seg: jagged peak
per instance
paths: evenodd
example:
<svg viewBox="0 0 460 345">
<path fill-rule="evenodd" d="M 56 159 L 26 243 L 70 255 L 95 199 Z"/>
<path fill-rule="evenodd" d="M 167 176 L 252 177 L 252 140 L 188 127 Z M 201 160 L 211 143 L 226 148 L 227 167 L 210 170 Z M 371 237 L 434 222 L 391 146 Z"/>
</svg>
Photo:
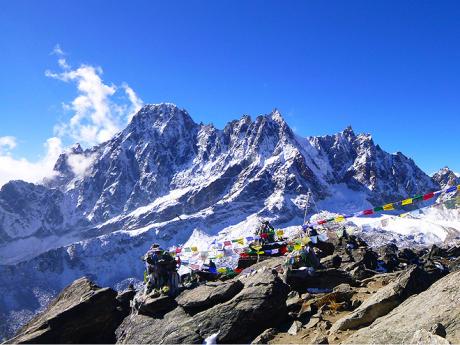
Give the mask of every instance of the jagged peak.
<svg viewBox="0 0 460 345">
<path fill-rule="evenodd" d="M 344 136 L 351 137 L 356 137 L 355 133 L 351 125 L 349 125 L 341 132 Z"/>
<path fill-rule="evenodd" d="M 83 153 L 83 149 L 80 144 L 81 143 L 75 143 L 68 149 L 68 153 L 75 154 L 81 154 Z"/>
<path fill-rule="evenodd" d="M 157 104 L 148 104 L 143 106 L 133 117 L 127 129 L 129 132 L 134 128 L 142 128 L 143 130 L 147 128 L 157 128 L 163 131 L 166 127 L 175 126 L 185 126 L 189 127 L 197 125 L 186 110 L 178 107 L 172 103 L 161 103 Z"/>
<path fill-rule="evenodd" d="M 285 121 L 280 111 L 276 108 L 271 112 L 271 119 L 275 121 L 276 122 L 281 123 L 285 123 Z"/>
</svg>

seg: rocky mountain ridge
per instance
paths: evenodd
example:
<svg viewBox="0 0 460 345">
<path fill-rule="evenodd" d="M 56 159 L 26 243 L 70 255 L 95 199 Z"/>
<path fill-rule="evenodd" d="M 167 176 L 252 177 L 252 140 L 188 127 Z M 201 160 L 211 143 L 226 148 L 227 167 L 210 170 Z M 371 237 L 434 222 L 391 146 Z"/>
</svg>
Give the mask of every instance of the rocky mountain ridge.
<svg viewBox="0 0 460 345">
<path fill-rule="evenodd" d="M 143 343 L 167 344 L 172 343 L 251 343 L 255 344 L 300 343 L 329 344 L 356 343 L 419 343 L 455 344 L 460 340 L 460 310 L 456 302 L 459 297 L 460 246 L 442 248 L 434 246 L 429 250 L 414 251 L 407 249 L 401 250 L 393 244 L 380 248 L 378 253 L 364 246 L 354 251 L 354 262 L 348 259 L 343 245 L 334 238 L 335 254 L 321 259 L 322 267 L 312 276 L 297 277 L 295 282 L 283 264 L 285 257 L 277 257 L 265 260 L 247 268 L 238 276 L 228 280 L 203 283 L 183 288 L 177 297 L 160 296 L 130 289 L 117 294 L 113 289 L 98 287 L 86 278 L 81 278 L 69 285 L 47 309 L 20 329 L 16 336 L 5 343 L 116 343 L 120 344 Z M 381 265 L 387 269 L 387 273 L 376 272 Z"/>
</svg>

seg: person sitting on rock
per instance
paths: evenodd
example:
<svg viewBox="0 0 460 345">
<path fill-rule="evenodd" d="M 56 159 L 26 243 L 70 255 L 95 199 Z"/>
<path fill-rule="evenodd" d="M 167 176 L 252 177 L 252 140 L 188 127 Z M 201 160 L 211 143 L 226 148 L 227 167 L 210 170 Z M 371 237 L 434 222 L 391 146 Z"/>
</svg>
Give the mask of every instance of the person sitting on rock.
<svg viewBox="0 0 460 345">
<path fill-rule="evenodd" d="M 158 273 L 158 268 L 159 254 L 162 252 L 158 244 L 153 244 L 147 252 L 144 257 L 144 261 L 146 262 L 146 274 L 145 278 L 146 284 L 146 289 L 147 293 L 153 289 L 158 288 L 158 282 L 159 278 Z"/>
<path fill-rule="evenodd" d="M 216 264 L 211 260 L 213 259 L 210 259 L 209 263 L 208 267 L 209 265 L 209 272 L 213 274 L 217 274 L 218 273 L 217 270 Z"/>
<path fill-rule="evenodd" d="M 344 240 L 345 242 L 349 239 L 349 235 L 347 231 L 345 226 L 343 227 L 342 228 L 342 235 L 340 236 L 338 244 L 340 245 L 344 244 L 343 243 Z"/>
<path fill-rule="evenodd" d="M 354 262 L 355 260 L 352 254 L 352 252 L 353 250 L 358 248 L 358 243 L 356 239 L 356 236 L 352 235 L 349 235 L 347 240 L 346 241 L 346 246 L 345 251 L 349 258 L 350 263 L 351 262 Z"/>
<path fill-rule="evenodd" d="M 275 230 L 273 226 L 268 222 L 270 221 L 263 221 L 261 225 L 259 227 L 256 233 L 258 235 L 261 237 L 261 242 L 264 243 L 271 243 L 275 241 Z"/>
<path fill-rule="evenodd" d="M 321 264 L 319 259 L 314 251 L 312 242 L 309 242 L 308 245 L 302 247 L 301 252 L 300 250 L 301 263 L 301 267 L 310 267 L 314 269 L 317 269 L 321 267 Z"/>
</svg>

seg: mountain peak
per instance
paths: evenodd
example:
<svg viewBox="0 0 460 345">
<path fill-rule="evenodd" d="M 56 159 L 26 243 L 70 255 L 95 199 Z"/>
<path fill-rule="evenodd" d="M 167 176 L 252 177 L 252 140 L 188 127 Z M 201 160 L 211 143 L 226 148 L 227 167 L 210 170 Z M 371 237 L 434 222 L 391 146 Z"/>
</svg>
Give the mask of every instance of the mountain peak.
<svg viewBox="0 0 460 345">
<path fill-rule="evenodd" d="M 353 130 L 351 125 L 349 125 L 341 132 L 347 139 L 351 139 L 356 137 L 356 136 Z"/>
<path fill-rule="evenodd" d="M 185 109 L 181 109 L 172 103 L 161 103 L 159 104 L 148 104 L 143 106 L 133 117 L 132 121 L 128 127 L 130 132 L 134 127 L 144 130 L 150 128 L 156 128 L 163 132 L 168 127 L 177 126 L 190 128 L 194 125 L 196 125 L 188 113 Z"/>
<path fill-rule="evenodd" d="M 455 185 L 460 184 L 460 177 L 457 176 L 451 169 L 446 166 L 445 166 L 435 173 L 433 174 L 432 179 L 442 187 L 442 188 Z"/>
</svg>

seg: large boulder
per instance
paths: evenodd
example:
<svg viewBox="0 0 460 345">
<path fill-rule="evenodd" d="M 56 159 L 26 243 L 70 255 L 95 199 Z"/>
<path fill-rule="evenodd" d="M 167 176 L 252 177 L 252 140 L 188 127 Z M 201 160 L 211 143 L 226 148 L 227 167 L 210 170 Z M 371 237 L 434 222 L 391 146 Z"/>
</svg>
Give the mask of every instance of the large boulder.
<svg viewBox="0 0 460 345">
<path fill-rule="evenodd" d="M 117 343 L 132 344 L 199 344 L 203 343 L 204 339 L 199 333 L 199 327 L 187 313 L 180 306 L 167 314 L 162 318 L 154 318 L 149 316 L 138 314 L 133 314 L 125 318 L 122 323 L 116 331 Z"/>
<path fill-rule="evenodd" d="M 204 287 L 199 290 L 205 295 L 200 298 L 201 303 L 207 304 L 213 297 L 213 292 L 219 292 L 221 302 L 214 298 L 214 305 L 198 313 L 190 313 L 185 310 L 186 305 L 190 310 L 191 293 L 178 297 L 178 306 L 172 311 L 159 318 L 149 317 L 142 315 L 132 315 L 126 318 L 117 330 L 117 343 L 201 343 L 207 338 L 217 334 L 217 342 L 222 343 L 248 343 L 268 327 L 275 327 L 287 319 L 288 314 L 286 303 L 289 287 L 283 283 L 271 266 L 265 267 L 258 265 L 258 270 L 248 275 L 244 275 L 224 283 L 223 287 Z M 230 297 L 237 289 L 241 289 L 234 296 Z M 199 309 L 202 305 L 195 306 L 191 308 L 195 312 L 194 307 Z M 229 297 L 228 301 L 223 301 Z"/>
<path fill-rule="evenodd" d="M 350 314 L 335 322 L 330 332 L 340 330 L 357 329 L 370 324 L 380 317 L 387 314 L 407 298 L 412 295 L 420 292 L 424 290 L 429 286 L 431 282 L 427 273 L 415 266 L 413 266 L 403 273 L 394 281 L 380 289 L 372 296 L 368 299 L 354 311 Z"/>
<path fill-rule="evenodd" d="M 115 331 L 126 315 L 120 307 L 119 303 L 116 299 L 117 292 L 109 288 L 101 288 L 94 284 L 86 278 L 80 278 L 64 289 L 58 297 L 48 307 L 44 312 L 38 315 L 20 329 L 15 337 L 7 341 L 7 343 L 110 343 L 115 341 Z"/>
<path fill-rule="evenodd" d="M 264 330 L 270 327 L 275 327 L 287 318 L 288 313 L 286 305 L 286 301 L 289 291 L 289 287 L 281 281 L 281 279 L 275 275 L 268 269 L 240 280 L 244 283 L 244 289 L 230 301 L 217 305 L 205 311 L 194 316 L 194 320 L 200 325 L 200 332 L 205 336 L 219 332 L 218 339 L 218 343 L 247 343 L 252 340 Z"/>
<path fill-rule="evenodd" d="M 193 289 L 184 291 L 176 300 L 178 304 L 184 308 L 189 313 L 195 313 L 229 300 L 242 290 L 244 286 L 240 280 L 233 280 L 222 283 L 213 282 L 205 284 Z"/>
<path fill-rule="evenodd" d="M 379 318 L 369 327 L 358 330 L 354 335 L 349 338 L 346 342 L 359 344 L 370 343 L 390 343 L 394 344 L 398 343 L 411 343 L 414 338 L 414 332 L 421 329 L 435 333 L 445 335 L 445 339 L 451 343 L 456 344 L 460 343 L 460 272 L 454 272 L 441 279 L 435 283 L 427 290 L 415 296 L 411 297 L 391 311 L 388 315 Z M 442 324 L 443 332 L 435 332 L 432 328 L 439 328 L 439 324 Z M 424 334 L 418 334 L 419 338 Z"/>
<path fill-rule="evenodd" d="M 308 288 L 327 289 L 331 290 L 335 287 L 341 284 L 348 284 L 352 286 L 356 286 L 357 284 L 356 280 L 351 276 L 349 272 L 340 269 L 332 268 L 324 269 L 317 270 L 313 276 L 305 275 L 299 275 L 295 274 L 299 271 L 293 270 L 287 272 L 287 282 L 293 290 L 301 292 L 305 292 Z"/>
</svg>

